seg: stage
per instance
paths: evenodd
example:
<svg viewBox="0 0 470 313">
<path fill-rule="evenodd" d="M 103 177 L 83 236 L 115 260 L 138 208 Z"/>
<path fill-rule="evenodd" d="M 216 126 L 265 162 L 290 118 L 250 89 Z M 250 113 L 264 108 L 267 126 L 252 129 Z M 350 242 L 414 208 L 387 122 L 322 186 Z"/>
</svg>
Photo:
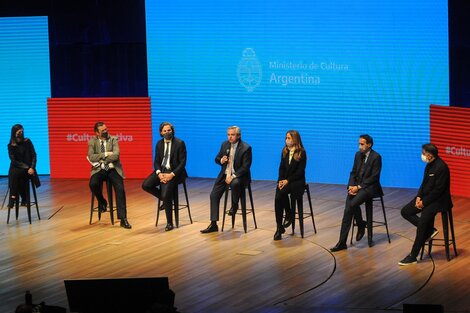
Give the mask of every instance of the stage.
<svg viewBox="0 0 470 313">
<path fill-rule="evenodd" d="M 43 185 L 37 189 L 41 221 L 32 209 L 33 223 L 29 225 L 25 208 L 21 208 L 18 221 L 12 218 L 8 225 L 6 206 L 0 212 L 0 312 L 13 312 L 16 305 L 24 302 L 24 291 L 31 290 L 33 302 L 68 307 L 63 280 L 77 278 L 168 277 L 171 289 L 176 293 L 175 306 L 182 312 L 323 312 L 336 313 L 402 311 L 402 303 L 443 304 L 446 312 L 469 312 L 470 275 L 467 251 L 470 246 L 470 198 L 454 197 L 453 214 L 458 256 L 447 262 L 444 247 L 433 247 L 432 259 L 427 256 L 416 265 L 401 267 L 397 264 L 410 250 L 416 229 L 400 216 L 400 208 L 417 193 L 414 189 L 385 188 L 385 203 L 391 239 L 389 245 L 384 227 L 373 228 L 375 245 L 369 249 L 366 238 L 349 246 L 348 250 L 331 254 L 328 249 L 337 242 L 345 197 L 345 185 L 310 184 L 317 231 L 315 235 L 311 220 L 305 219 L 305 238 L 301 239 L 298 225 L 293 236 L 288 228 L 281 241 L 273 241 L 275 226 L 273 205 L 274 201 L 275 181 L 253 181 L 252 185 L 258 229 L 254 229 L 253 218 L 248 214 L 248 232 L 244 234 L 241 216 L 237 216 L 235 228 L 231 230 L 229 219 L 223 232 L 204 234 L 198 232 L 209 224 L 209 194 L 213 183 L 212 179 L 187 179 L 193 224 L 190 224 L 186 210 L 180 211 L 180 226 L 169 232 L 164 231 L 166 221 L 163 212 L 160 216 L 159 226 L 155 228 L 156 200 L 141 189 L 141 180 L 125 180 L 128 205 L 128 217 L 132 230 L 121 229 L 118 222 L 112 226 L 108 212 L 98 222 L 96 212 L 89 226 L 90 204 L 90 193 L 87 180 L 71 179 L 51 179 L 41 176 Z M 2 201 L 7 189 L 7 178 L 0 178 L 0 194 Z M 435 225 L 440 231 L 438 237 L 442 237 L 441 217 L 438 213 Z M 381 220 L 383 214 L 376 208 L 375 219 Z M 305 200 L 304 209 L 309 208 Z"/>
</svg>

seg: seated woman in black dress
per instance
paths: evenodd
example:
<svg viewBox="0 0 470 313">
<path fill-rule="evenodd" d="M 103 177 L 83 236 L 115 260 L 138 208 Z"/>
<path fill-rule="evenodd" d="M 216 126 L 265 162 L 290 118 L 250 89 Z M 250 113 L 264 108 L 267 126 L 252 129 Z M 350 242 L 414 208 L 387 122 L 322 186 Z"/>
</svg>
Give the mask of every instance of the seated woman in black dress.
<svg viewBox="0 0 470 313">
<path fill-rule="evenodd" d="M 33 145 L 30 139 L 24 137 L 24 130 L 22 125 L 16 123 L 11 130 L 11 137 L 8 146 L 8 151 L 11 162 L 9 172 L 9 181 L 10 195 L 8 205 L 9 208 L 13 208 L 20 194 L 25 201 L 27 200 L 24 196 L 27 190 L 29 181 L 28 182 L 29 177 L 35 174 L 36 160 L 36 153 Z"/>
<path fill-rule="evenodd" d="M 296 199 L 304 194 L 305 178 L 305 172 L 307 157 L 306 153 L 303 147 L 300 135 L 296 130 L 290 130 L 286 132 L 285 144 L 282 153 L 279 169 L 278 186 L 277 184 L 275 199 L 275 212 L 277 228 L 274 236 L 274 240 L 281 240 L 286 227 L 289 227 L 295 217 L 291 210 L 290 201 L 288 195 L 290 194 L 292 199 Z M 284 223 L 282 222 L 284 211 L 286 216 Z"/>
</svg>

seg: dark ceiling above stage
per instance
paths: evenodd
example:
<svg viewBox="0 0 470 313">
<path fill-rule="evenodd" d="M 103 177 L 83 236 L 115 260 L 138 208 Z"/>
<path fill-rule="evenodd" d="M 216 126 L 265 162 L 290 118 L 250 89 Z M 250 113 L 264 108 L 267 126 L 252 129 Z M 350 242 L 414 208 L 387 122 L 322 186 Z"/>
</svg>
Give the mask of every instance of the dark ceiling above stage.
<svg viewBox="0 0 470 313">
<path fill-rule="evenodd" d="M 43 15 L 49 16 L 49 28 L 51 64 L 51 92 L 53 97 L 133 96 L 148 96 L 145 18 L 145 0 L 0 0 L 0 16 L 20 16 Z M 450 104 L 456 106 L 470 107 L 470 37 L 467 30 L 470 26 L 470 0 L 449 0 L 449 52 L 450 84 Z"/>
<path fill-rule="evenodd" d="M 36 0 L 22 1 L 1 0 L 0 9 L 0 16 L 25 16 L 44 15 L 49 17 L 50 62 L 51 70 L 51 97 L 91 97 L 148 96 L 146 45 L 145 12 L 145 0 L 139 0 Z"/>
</svg>

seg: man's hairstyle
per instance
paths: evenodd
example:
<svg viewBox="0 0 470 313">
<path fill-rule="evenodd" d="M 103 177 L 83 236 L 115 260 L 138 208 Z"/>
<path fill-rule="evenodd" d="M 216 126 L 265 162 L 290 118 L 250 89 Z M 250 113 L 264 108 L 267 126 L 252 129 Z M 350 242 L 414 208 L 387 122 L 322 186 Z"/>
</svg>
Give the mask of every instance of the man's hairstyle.
<svg viewBox="0 0 470 313">
<path fill-rule="evenodd" d="M 162 131 L 165 126 L 170 126 L 172 131 L 173 135 L 175 134 L 175 130 L 173 125 L 169 122 L 165 122 L 167 121 L 163 122 L 162 122 L 159 127 L 159 132 L 161 137 L 164 137 L 161 134 Z"/>
<path fill-rule="evenodd" d="M 367 144 L 371 144 L 371 148 L 373 145 L 373 139 L 370 135 L 366 134 L 362 134 L 361 136 L 360 134 L 360 138 L 361 138 L 365 140 Z"/>
<path fill-rule="evenodd" d="M 94 128 L 95 133 L 98 132 L 98 128 L 104 125 L 105 125 L 105 123 L 101 121 L 99 121 L 95 123 Z"/>
<path fill-rule="evenodd" d="M 427 143 L 422 145 L 422 150 L 423 150 L 428 153 L 434 156 L 434 157 L 438 157 L 438 149 L 435 145 L 430 143 Z"/>
<path fill-rule="evenodd" d="M 237 135 L 239 135 L 240 138 L 241 136 L 241 131 L 240 127 L 239 127 L 235 125 L 229 127 L 228 126 L 227 131 L 233 129 L 235 130 Z"/>
</svg>

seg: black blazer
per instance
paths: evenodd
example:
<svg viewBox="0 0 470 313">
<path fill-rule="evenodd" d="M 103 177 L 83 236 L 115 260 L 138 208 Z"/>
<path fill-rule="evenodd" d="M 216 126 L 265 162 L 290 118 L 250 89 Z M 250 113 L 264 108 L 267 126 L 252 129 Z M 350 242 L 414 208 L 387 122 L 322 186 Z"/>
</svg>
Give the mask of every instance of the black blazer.
<svg viewBox="0 0 470 313">
<path fill-rule="evenodd" d="M 30 139 L 25 138 L 23 142 L 17 143 L 16 145 L 8 144 L 8 150 L 10 161 L 11 159 L 10 167 L 26 169 L 27 170 L 31 168 L 35 169 L 36 167 L 37 156 L 33 145 Z"/>
<path fill-rule="evenodd" d="M 452 208 L 453 205 L 450 193 L 450 172 L 448 166 L 441 158 L 437 157 L 434 161 L 426 165 L 423 180 L 418 192 L 417 196 L 421 198 L 425 207 L 434 202 L 439 203 L 439 211 L 446 211 Z"/>
<path fill-rule="evenodd" d="M 297 195 L 302 195 L 304 190 L 305 182 L 305 171 L 306 167 L 307 157 L 305 150 L 302 150 L 301 157 L 297 162 L 293 157 L 289 165 L 289 152 L 283 157 L 281 152 L 281 158 L 280 162 L 279 169 L 278 181 L 286 179 L 291 187 L 291 193 Z"/>
<path fill-rule="evenodd" d="M 349 177 L 348 186 L 355 186 L 360 185 L 362 189 L 374 197 L 379 196 L 383 196 L 383 191 L 380 182 L 380 178 L 382 163 L 381 157 L 378 153 L 371 149 L 369 156 L 365 165 L 364 173 L 362 177 L 359 177 L 359 173 L 362 160 L 361 154 L 358 150 L 355 155 L 353 167 Z"/>
<path fill-rule="evenodd" d="M 251 181 L 251 175 L 250 170 L 252 162 L 252 149 L 250 145 L 240 139 L 236 150 L 234 156 L 234 175 L 238 178 L 244 183 L 247 183 Z M 221 169 L 216 179 L 216 184 L 225 180 L 225 172 L 228 162 L 221 164 L 220 162 L 222 157 L 228 154 L 227 151 L 230 151 L 231 145 L 229 141 L 224 141 L 221 146 L 220 150 L 215 159 L 215 162 L 220 165 L 221 165 Z"/>
<path fill-rule="evenodd" d="M 179 182 L 183 181 L 187 177 L 187 173 L 185 169 L 187 154 L 185 143 L 181 140 L 175 137 L 174 136 L 171 142 L 170 160 L 170 164 L 171 170 L 175 175 L 175 179 Z M 164 156 L 164 152 L 165 146 L 164 139 L 162 139 L 157 142 L 155 150 L 154 167 L 155 171 L 159 170 L 162 171 L 162 164 Z"/>
</svg>

